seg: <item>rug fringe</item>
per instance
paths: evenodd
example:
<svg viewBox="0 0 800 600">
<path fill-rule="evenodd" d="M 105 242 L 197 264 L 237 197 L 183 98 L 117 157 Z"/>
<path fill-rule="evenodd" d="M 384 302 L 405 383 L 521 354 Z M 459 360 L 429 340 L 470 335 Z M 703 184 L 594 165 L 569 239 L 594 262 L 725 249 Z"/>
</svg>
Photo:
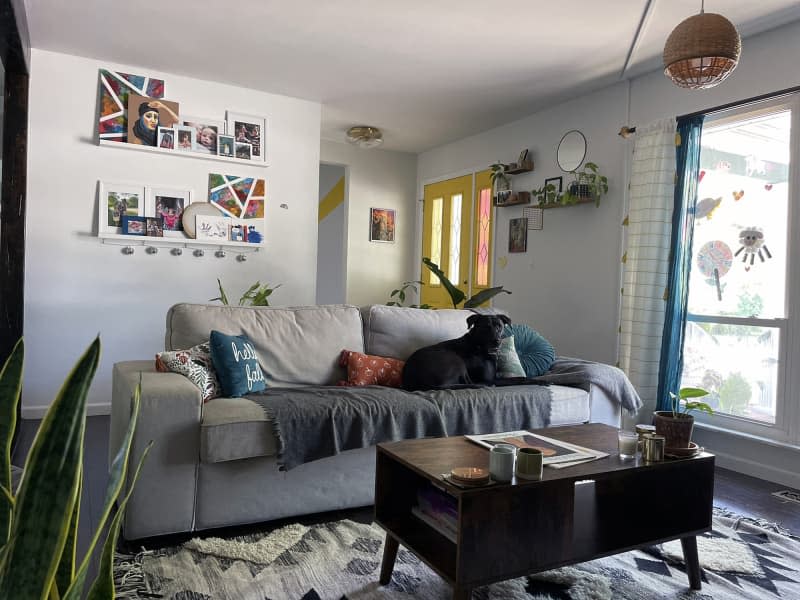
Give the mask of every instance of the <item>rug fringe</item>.
<svg viewBox="0 0 800 600">
<path fill-rule="evenodd" d="M 145 597 L 161 597 L 148 593 L 142 564 L 144 556 L 156 554 L 154 551 L 148 551 L 144 548 L 139 553 L 131 554 L 116 552 L 114 563 L 113 576 L 115 591 L 115 600 L 136 600 Z"/>
<path fill-rule="evenodd" d="M 800 537 L 776 522 L 769 521 L 765 519 L 759 518 L 747 517 L 723 507 L 714 506 L 713 511 L 716 516 L 720 516 L 734 520 L 733 529 L 737 529 L 740 521 L 787 537 L 796 541 L 800 541 Z"/>
</svg>

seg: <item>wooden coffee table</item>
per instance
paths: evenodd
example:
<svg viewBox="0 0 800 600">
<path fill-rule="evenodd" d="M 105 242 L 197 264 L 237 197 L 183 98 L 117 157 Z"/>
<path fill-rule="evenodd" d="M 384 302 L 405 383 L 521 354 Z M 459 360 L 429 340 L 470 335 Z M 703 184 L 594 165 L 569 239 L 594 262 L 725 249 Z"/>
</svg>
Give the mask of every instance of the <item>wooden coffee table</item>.
<svg viewBox="0 0 800 600">
<path fill-rule="evenodd" d="M 458 466 L 489 466 L 488 450 L 461 437 L 412 440 L 377 445 L 375 521 L 387 531 L 379 583 L 389 583 L 400 543 L 411 551 L 454 587 L 453 599 L 469 599 L 475 587 L 680 538 L 691 589 L 702 587 L 695 535 L 711 530 L 714 468 L 714 456 L 705 452 L 691 458 L 647 464 L 640 458 L 622 462 L 617 455 L 617 429 L 600 423 L 535 430 L 543 435 L 609 453 L 610 457 L 562 469 L 545 468 L 542 481 L 519 481 L 466 490 L 444 482 L 439 476 Z M 432 484 L 453 497 L 458 506 L 458 530 L 455 542 L 412 514 L 420 487 Z"/>
</svg>

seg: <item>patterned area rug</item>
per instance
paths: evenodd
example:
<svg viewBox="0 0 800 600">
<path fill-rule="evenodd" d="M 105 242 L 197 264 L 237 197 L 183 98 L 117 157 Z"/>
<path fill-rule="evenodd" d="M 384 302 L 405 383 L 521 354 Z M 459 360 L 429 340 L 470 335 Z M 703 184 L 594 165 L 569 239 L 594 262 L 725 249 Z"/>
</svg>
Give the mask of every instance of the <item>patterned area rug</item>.
<svg viewBox="0 0 800 600">
<path fill-rule="evenodd" d="M 384 533 L 378 526 L 343 520 L 308 526 L 293 524 L 266 534 L 226 539 L 214 538 L 194 539 L 180 546 L 116 557 L 115 570 L 118 598 L 161 598 L 173 600 L 361 600 L 365 599 L 406 600 L 450 600 L 452 589 L 409 551 L 401 546 L 390 585 L 378 585 Z M 703 590 L 697 593 L 689 590 L 679 541 L 478 588 L 473 595 L 474 600 L 620 600 L 667 599 L 685 600 L 800 599 L 800 539 L 776 526 L 715 509 L 713 531 L 697 539 L 703 574 Z"/>
</svg>

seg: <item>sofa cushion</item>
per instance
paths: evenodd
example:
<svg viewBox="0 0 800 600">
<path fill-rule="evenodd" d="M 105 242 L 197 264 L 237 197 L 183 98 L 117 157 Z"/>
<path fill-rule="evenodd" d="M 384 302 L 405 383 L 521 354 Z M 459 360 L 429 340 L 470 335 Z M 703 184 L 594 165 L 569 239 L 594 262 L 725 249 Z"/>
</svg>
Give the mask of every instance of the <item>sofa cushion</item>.
<svg viewBox="0 0 800 600">
<path fill-rule="evenodd" d="M 227 334 L 247 334 L 259 355 L 259 361 L 268 387 L 286 387 L 308 385 L 333 385 L 345 377 L 345 371 L 339 365 L 339 355 L 343 347 L 363 353 L 364 348 L 361 318 L 358 308 L 344 305 L 328 305 L 290 308 L 266 307 L 245 307 L 189 304 L 183 303 L 172 306 L 167 314 L 165 345 L 167 349 L 186 348 L 208 340 L 212 328 Z"/>
<path fill-rule="evenodd" d="M 515 323 L 506 327 L 506 334 L 514 337 L 516 350 L 527 377 L 531 378 L 540 376 L 546 373 L 555 361 L 555 351 L 550 342 L 529 326 L 524 324 Z"/>
<path fill-rule="evenodd" d="M 246 335 L 237 336 L 224 334 L 216 330 L 212 330 L 210 337 L 211 358 L 224 394 L 231 397 L 239 397 L 249 393 L 263 391 L 266 387 L 263 373 L 259 365 L 258 356 L 252 344 Z"/>
<path fill-rule="evenodd" d="M 497 356 L 497 376 L 501 378 L 525 377 L 526 373 L 521 363 L 515 347 L 514 336 L 509 336 L 502 339 Z"/>
<path fill-rule="evenodd" d="M 220 396 L 222 391 L 212 363 L 209 343 L 205 342 L 186 350 L 167 351 L 156 354 L 155 361 L 156 370 L 160 372 L 172 372 L 185 376 L 196 386 L 200 389 L 204 401 Z"/>
<path fill-rule="evenodd" d="M 347 380 L 340 383 L 344 385 L 355 386 L 378 385 L 397 388 L 401 387 L 404 362 L 400 360 L 391 358 L 364 354 L 343 349 L 339 363 L 347 369 Z"/>
<path fill-rule="evenodd" d="M 446 309 L 440 310 L 433 310 L 377 305 L 363 308 L 365 327 L 365 352 L 374 355 L 397 358 L 405 361 L 413 352 L 422 347 L 463 336 L 468 330 L 466 319 L 473 313 L 467 310 Z"/>
<path fill-rule="evenodd" d="M 207 402 L 203 408 L 200 436 L 200 444 L 201 460 L 206 463 L 214 463 L 263 456 L 271 456 L 276 454 L 277 446 L 272 423 L 266 416 L 262 407 L 249 399 L 221 397 Z"/>
</svg>

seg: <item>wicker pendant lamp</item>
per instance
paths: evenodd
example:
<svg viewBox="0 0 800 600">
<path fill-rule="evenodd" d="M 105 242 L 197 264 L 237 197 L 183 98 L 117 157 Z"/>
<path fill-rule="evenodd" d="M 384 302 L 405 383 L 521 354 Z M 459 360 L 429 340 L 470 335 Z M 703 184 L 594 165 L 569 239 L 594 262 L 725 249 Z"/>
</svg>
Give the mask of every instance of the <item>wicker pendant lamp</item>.
<svg viewBox="0 0 800 600">
<path fill-rule="evenodd" d="M 685 19 L 670 34 L 665 45 L 663 55 L 665 73 L 677 86 L 693 89 L 703 89 L 713 87 L 722 82 L 737 66 L 741 51 L 741 39 L 734 25 L 722 15 L 704 12 L 704 2 L 701 2 L 701 13 Z"/>
</svg>

